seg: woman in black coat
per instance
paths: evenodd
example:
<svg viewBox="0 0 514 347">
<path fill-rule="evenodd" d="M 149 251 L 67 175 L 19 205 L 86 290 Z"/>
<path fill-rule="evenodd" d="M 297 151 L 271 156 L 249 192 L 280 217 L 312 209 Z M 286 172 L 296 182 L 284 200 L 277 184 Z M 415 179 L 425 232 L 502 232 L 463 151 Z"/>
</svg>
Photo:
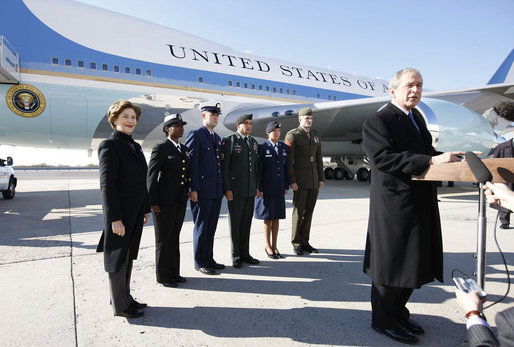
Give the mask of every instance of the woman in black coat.
<svg viewBox="0 0 514 347">
<path fill-rule="evenodd" d="M 156 272 L 157 282 L 166 287 L 176 287 L 177 283 L 186 282 L 185 278 L 180 275 L 180 260 L 179 237 L 186 211 L 190 178 L 189 173 L 190 162 L 187 147 L 179 142 L 179 138 L 183 136 L 184 130 L 183 126 L 188 123 L 183 121 L 180 114 L 172 114 L 164 119 L 163 130 L 168 139 L 153 148 L 149 165 L 147 184 L 149 192 L 149 199 L 154 221 L 156 250 Z"/>
<path fill-rule="evenodd" d="M 100 186 L 102 193 L 102 203 L 104 215 L 104 230 L 98 246 L 97 251 L 104 251 L 104 267 L 109 276 L 111 303 L 115 316 L 121 316 L 129 318 L 135 318 L 143 316 L 143 312 L 138 310 L 145 308 L 146 304 L 135 301 L 130 293 L 130 282 L 132 267 L 132 261 L 137 258 L 143 226 L 148 220 L 150 210 L 148 200 L 146 185 L 147 164 L 140 145 L 135 142 L 131 136 L 140 116 L 141 108 L 125 100 L 118 100 L 111 105 L 107 114 L 108 120 L 114 130 L 110 138 L 100 144 L 98 150 L 100 178 Z"/>
</svg>

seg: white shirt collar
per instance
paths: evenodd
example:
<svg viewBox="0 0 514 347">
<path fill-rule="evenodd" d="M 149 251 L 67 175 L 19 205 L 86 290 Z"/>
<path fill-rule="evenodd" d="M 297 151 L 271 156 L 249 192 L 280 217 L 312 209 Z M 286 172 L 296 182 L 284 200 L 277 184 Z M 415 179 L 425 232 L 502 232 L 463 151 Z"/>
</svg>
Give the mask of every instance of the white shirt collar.
<svg viewBox="0 0 514 347">
<path fill-rule="evenodd" d="M 168 138 L 169 142 L 170 140 L 174 146 L 177 147 L 181 144 L 177 143 L 170 138 Z"/>
<path fill-rule="evenodd" d="M 392 99 L 391 103 L 402 111 L 407 115 L 410 113 L 408 110 L 400 106 L 394 101 Z"/>
</svg>

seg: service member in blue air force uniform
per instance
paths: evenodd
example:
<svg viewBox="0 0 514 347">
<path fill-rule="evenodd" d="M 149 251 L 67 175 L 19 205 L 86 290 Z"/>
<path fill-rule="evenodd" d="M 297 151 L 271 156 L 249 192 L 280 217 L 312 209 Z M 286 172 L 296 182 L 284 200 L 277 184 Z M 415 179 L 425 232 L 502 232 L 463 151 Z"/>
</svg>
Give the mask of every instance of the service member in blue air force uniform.
<svg viewBox="0 0 514 347">
<path fill-rule="evenodd" d="M 284 195 L 287 194 L 289 186 L 288 163 L 288 148 L 283 142 L 279 141 L 281 133 L 281 124 L 275 120 L 266 125 L 267 140 L 259 145 L 259 174 L 260 190 L 262 197 L 257 197 L 255 205 L 255 218 L 264 220 L 265 246 L 265 251 L 268 257 L 272 259 L 278 259 L 283 258 L 277 248 L 277 241 L 279 226 L 279 219 L 285 219 L 285 199 Z"/>
<path fill-rule="evenodd" d="M 114 130 L 110 138 L 100 144 L 98 150 L 100 181 L 104 219 L 104 229 L 97 249 L 98 253 L 104 251 L 104 267 L 109 276 L 109 284 L 111 300 L 114 315 L 130 318 L 137 318 L 143 316 L 143 312 L 138 310 L 145 308 L 147 304 L 136 302 L 130 293 L 130 284 L 133 260 L 137 258 L 143 227 L 149 217 L 150 208 L 149 204 L 146 184 L 147 164 L 140 145 L 134 141 L 131 135 L 135 128 L 141 113 L 141 108 L 125 100 L 118 100 L 111 105 L 107 115 L 108 121 Z"/>
<path fill-rule="evenodd" d="M 414 289 L 434 280 L 443 281 L 443 255 L 441 229 L 435 182 L 411 180 L 412 175 L 421 175 L 430 165 L 462 160 L 458 156 L 465 153 L 457 152 L 438 153 L 432 146 L 432 139 L 421 113 L 414 107 L 419 103 L 422 92 L 423 80 L 419 71 L 412 69 L 405 69 L 397 72 L 389 82 L 391 101 L 366 120 L 363 127 L 363 144 L 371 165 L 370 212 L 364 262 L 364 271 L 372 280 L 371 296 L 372 312 L 372 328 L 392 339 L 405 343 L 415 343 L 419 341 L 415 334 L 421 334 L 425 331 L 418 323 L 411 319 L 406 305 Z"/>
<path fill-rule="evenodd" d="M 217 226 L 223 195 L 221 158 L 221 138 L 213 131 L 217 125 L 221 111 L 219 103 L 207 102 L 200 105 L 201 113 L 203 120 L 203 126 L 196 130 L 190 132 L 187 137 L 186 144 L 189 150 L 191 162 L 190 173 L 191 177 L 190 188 L 191 208 L 194 221 L 194 252 L 195 270 L 207 275 L 216 275 L 216 270 L 225 269 L 224 265 L 216 262 L 213 257 L 213 251 L 214 237 Z"/>
<path fill-rule="evenodd" d="M 147 182 L 149 193 L 149 199 L 154 221 L 156 252 L 156 281 L 166 287 L 176 287 L 177 283 L 186 282 L 185 278 L 180 275 L 180 262 L 179 237 L 185 215 L 189 191 L 189 170 L 190 162 L 187 147 L 179 142 L 184 132 L 184 127 L 187 123 L 183 121 L 180 114 L 173 114 L 165 117 L 163 126 L 163 130 L 167 138 L 163 143 L 157 145 L 153 148 L 149 164 Z"/>
<path fill-rule="evenodd" d="M 237 132 L 223 140 L 223 180 L 225 195 L 228 202 L 229 219 L 232 245 L 232 256 L 234 269 L 242 267 L 242 262 L 253 264 L 257 264 L 260 262 L 249 254 L 249 243 L 251 224 L 254 210 L 255 196 L 259 194 L 258 157 L 258 145 L 256 140 L 250 136 L 252 128 L 252 114 L 243 114 L 237 118 Z"/>
</svg>

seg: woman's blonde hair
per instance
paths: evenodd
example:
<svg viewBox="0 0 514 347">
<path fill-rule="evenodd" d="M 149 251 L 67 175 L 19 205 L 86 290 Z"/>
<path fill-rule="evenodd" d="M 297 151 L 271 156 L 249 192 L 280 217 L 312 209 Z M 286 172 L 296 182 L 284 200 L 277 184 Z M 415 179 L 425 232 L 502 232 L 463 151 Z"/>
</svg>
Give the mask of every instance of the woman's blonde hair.
<svg viewBox="0 0 514 347">
<path fill-rule="evenodd" d="M 120 100 L 115 101 L 109 108 L 107 116 L 109 124 L 110 124 L 113 129 L 115 129 L 115 122 L 120 114 L 126 109 L 130 108 L 134 110 L 136 114 L 136 119 L 139 120 L 141 113 L 141 107 L 137 105 L 133 104 L 129 101 L 120 99 Z"/>
</svg>

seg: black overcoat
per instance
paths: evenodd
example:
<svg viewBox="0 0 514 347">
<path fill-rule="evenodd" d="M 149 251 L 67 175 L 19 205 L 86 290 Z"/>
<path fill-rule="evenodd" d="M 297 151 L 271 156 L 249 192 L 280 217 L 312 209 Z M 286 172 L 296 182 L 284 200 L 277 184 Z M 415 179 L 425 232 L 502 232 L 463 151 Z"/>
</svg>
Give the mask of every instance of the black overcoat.
<svg viewBox="0 0 514 347">
<path fill-rule="evenodd" d="M 102 204 L 104 216 L 104 230 L 96 251 L 104 251 L 104 267 L 107 272 L 118 272 L 125 257 L 127 251 L 131 260 L 137 258 L 144 220 L 144 214 L 150 212 L 146 185 L 147 165 L 140 145 L 133 141 L 132 137 L 118 131 L 114 131 L 109 139 L 104 140 L 99 146 L 98 151 L 99 162 L 100 184 L 102 195 Z M 123 237 L 112 233 L 112 222 L 121 219 L 125 227 L 125 233 Z"/>
<path fill-rule="evenodd" d="M 419 132 L 407 115 L 393 104 L 389 103 L 365 121 L 363 128 L 363 144 L 371 165 L 370 209 L 364 264 L 364 271 L 375 283 L 397 287 L 418 288 L 425 283 L 432 282 L 435 278 L 442 282 L 443 278 L 443 259 L 441 230 L 437 199 L 436 182 L 411 181 L 411 175 L 418 175 L 428 168 L 431 156 L 438 154 L 432 146 L 432 138 L 420 113 L 415 108 L 413 112 Z"/>
</svg>

